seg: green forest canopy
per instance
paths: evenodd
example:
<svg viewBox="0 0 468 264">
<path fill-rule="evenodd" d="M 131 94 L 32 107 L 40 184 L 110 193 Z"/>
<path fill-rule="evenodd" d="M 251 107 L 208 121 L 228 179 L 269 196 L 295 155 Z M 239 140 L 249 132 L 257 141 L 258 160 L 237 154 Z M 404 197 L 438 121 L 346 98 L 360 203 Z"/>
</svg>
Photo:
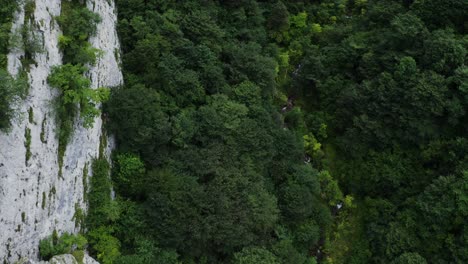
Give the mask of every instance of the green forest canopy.
<svg viewBox="0 0 468 264">
<path fill-rule="evenodd" d="M 468 96 L 466 59 L 468 43 L 466 38 L 468 6 L 467 1 L 323 1 L 311 3 L 304 1 L 122 1 L 117 1 L 119 16 L 118 28 L 122 44 L 125 87 L 114 91 L 106 108 L 110 118 L 109 129 L 116 134 L 119 144 L 113 176 L 115 187 L 125 206 L 119 219 L 108 224 L 114 227 L 113 234 L 120 241 L 121 263 L 149 258 L 154 263 L 339 263 L 463 263 L 468 261 L 468 159 Z"/>
<path fill-rule="evenodd" d="M 118 147 L 114 153 L 112 169 L 103 157 L 94 161 L 85 234 L 90 253 L 102 263 L 286 263 L 468 263 L 468 69 L 465 64 L 467 56 L 468 2 L 464 0 L 413 0 L 233 1 L 116 0 L 118 12 L 118 31 L 122 47 L 122 65 L 126 85 L 113 90 L 104 108 L 108 131 L 116 136 Z M 61 26 L 73 29 L 60 41 L 71 70 L 94 58 L 97 51 L 69 40 L 82 35 L 89 36 L 92 26 L 80 27 L 76 19 L 60 17 Z M 70 14 L 85 14 L 91 24 L 99 22 L 99 18 L 70 4 Z M 60 247 L 46 240 L 49 255 Z M 5 54 L 5 47 L 0 47 L 0 63 Z M 112 186 L 116 192 L 116 200 L 110 199 Z M 0 99 L 2 113 L 6 101 Z"/>
</svg>

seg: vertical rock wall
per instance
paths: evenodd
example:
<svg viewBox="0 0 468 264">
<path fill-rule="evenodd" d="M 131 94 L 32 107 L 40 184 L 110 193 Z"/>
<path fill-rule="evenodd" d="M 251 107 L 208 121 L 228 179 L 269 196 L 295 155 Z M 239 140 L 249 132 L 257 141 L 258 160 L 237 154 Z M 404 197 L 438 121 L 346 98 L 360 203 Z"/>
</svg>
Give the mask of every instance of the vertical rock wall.
<svg viewBox="0 0 468 264">
<path fill-rule="evenodd" d="M 60 15 L 61 7 L 61 0 L 35 0 L 34 24 L 33 31 L 42 41 L 43 51 L 35 55 L 36 64 L 30 66 L 29 75 L 30 88 L 26 100 L 21 100 L 17 108 L 17 117 L 12 121 L 13 127 L 8 133 L 0 132 L 0 261 L 11 263 L 23 257 L 37 259 L 39 240 L 52 234 L 54 228 L 59 232 L 76 232 L 80 229 L 75 222 L 74 215 L 77 208 L 85 208 L 86 204 L 83 199 L 85 174 L 92 175 L 91 171 L 85 173 L 85 168 L 90 167 L 92 159 L 98 156 L 101 132 L 102 120 L 97 117 L 92 128 L 83 128 L 79 119 L 75 121 L 74 133 L 66 149 L 63 167 L 63 178 L 58 178 L 58 140 L 54 106 L 54 99 L 58 92 L 47 84 L 47 78 L 52 67 L 61 64 L 61 56 L 58 46 L 58 40 L 60 29 L 54 17 Z M 87 0 L 87 7 L 101 16 L 102 22 L 98 25 L 96 36 L 90 39 L 91 45 L 103 51 L 103 55 L 87 75 L 92 81 L 92 87 L 113 87 L 122 83 L 122 76 L 116 55 L 120 49 L 116 31 L 116 13 L 113 1 L 105 0 Z M 13 49 L 8 57 L 8 71 L 15 76 L 22 65 L 20 59 L 23 53 L 20 49 Z M 24 22 L 24 11 L 20 11 L 17 15 L 12 31 L 19 30 Z M 26 143 L 30 137 L 30 144 Z"/>
</svg>

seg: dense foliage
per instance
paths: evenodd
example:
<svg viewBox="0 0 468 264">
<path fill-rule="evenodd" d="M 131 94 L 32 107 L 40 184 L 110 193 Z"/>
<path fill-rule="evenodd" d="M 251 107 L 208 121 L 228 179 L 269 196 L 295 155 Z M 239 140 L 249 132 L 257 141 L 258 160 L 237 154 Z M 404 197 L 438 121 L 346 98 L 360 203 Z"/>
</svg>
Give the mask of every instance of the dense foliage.
<svg viewBox="0 0 468 264">
<path fill-rule="evenodd" d="M 123 51 L 123 66 L 126 85 L 112 94 L 106 109 L 110 121 L 109 128 L 115 132 L 119 145 L 113 178 L 121 206 L 121 213 L 114 226 L 113 235 L 120 240 L 122 256 L 119 261 L 126 264 L 128 260 L 155 263 L 217 263 L 222 262 L 255 263 L 256 259 L 270 258 L 279 263 L 302 263 L 313 261 L 310 251 L 325 239 L 325 233 L 331 222 L 331 207 L 335 206 L 323 190 L 335 183 L 332 179 L 320 181 L 320 172 L 304 162 L 302 135 L 294 129 L 288 129 L 275 102 L 286 100 L 276 88 L 279 52 L 278 46 L 271 45 L 265 25 L 267 16 L 263 4 L 252 1 L 240 3 L 228 3 L 185 1 L 181 3 L 166 1 L 118 1 L 119 19 L 119 30 Z M 338 196 L 339 190 L 330 188 L 330 196 Z"/>
<path fill-rule="evenodd" d="M 465 1 L 323 1 L 316 3 L 297 1 L 162 1 L 118 0 L 119 32 L 122 43 L 125 86 L 114 91 L 106 108 L 110 122 L 109 127 L 115 134 L 119 145 L 112 174 L 120 214 L 111 223 L 110 235 L 121 242 L 114 248 L 121 251 L 116 263 L 313 263 L 317 261 L 328 263 L 462 263 L 468 261 L 466 224 L 467 210 L 468 96 L 465 60 L 467 55 L 466 23 L 467 5 Z"/>
<path fill-rule="evenodd" d="M 361 6 L 347 5 L 345 13 L 337 17 L 337 24 L 324 30 L 307 46 L 296 77 L 293 81 L 294 89 L 288 91 L 295 94 L 309 114 L 312 126 L 315 119 L 320 119 L 327 124 L 330 136 L 325 141 L 328 166 L 344 191 L 359 199 L 358 207 L 346 218 L 336 220 L 340 226 L 331 242 L 329 261 L 356 263 L 462 263 L 468 261 L 467 210 L 468 128 L 467 58 L 466 17 L 468 5 L 465 1 L 373 1 Z M 336 254 L 336 247 L 340 248 L 340 235 L 349 240 L 347 253 Z"/>
</svg>

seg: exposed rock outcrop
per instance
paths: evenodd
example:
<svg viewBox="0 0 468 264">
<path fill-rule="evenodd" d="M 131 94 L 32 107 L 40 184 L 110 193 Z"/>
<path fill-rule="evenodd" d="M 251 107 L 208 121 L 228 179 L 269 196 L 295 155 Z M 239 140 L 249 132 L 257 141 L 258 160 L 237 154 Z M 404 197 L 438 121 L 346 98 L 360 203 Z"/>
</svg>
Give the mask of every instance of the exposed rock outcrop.
<svg viewBox="0 0 468 264">
<path fill-rule="evenodd" d="M 59 16 L 61 11 L 61 0 L 35 0 L 32 29 L 44 48 L 34 56 L 35 64 L 28 65 L 30 87 L 27 97 L 17 107 L 17 117 L 12 121 L 13 125 L 8 133 L 0 132 L 0 262 L 14 263 L 24 257 L 36 261 L 38 257 L 38 245 L 40 240 L 52 234 L 53 230 L 57 230 L 59 234 L 63 232 L 76 233 L 80 228 L 74 216 L 77 209 L 86 209 L 86 201 L 84 201 L 84 187 L 92 174 L 88 169 L 93 158 L 98 157 L 102 125 L 102 118 L 96 118 L 93 128 L 85 129 L 79 119 L 75 120 L 74 132 L 65 152 L 62 177 L 58 177 L 58 130 L 55 119 L 54 102 L 58 92 L 47 84 L 47 79 L 52 67 L 62 63 L 61 55 L 58 45 L 58 38 L 61 34 L 59 26 L 54 17 Z M 119 44 L 116 31 L 116 15 L 113 1 L 105 0 L 87 0 L 87 7 L 101 16 L 102 22 L 97 25 L 97 33 L 89 42 L 104 53 L 95 66 L 91 67 L 88 76 L 92 81 L 92 88 L 117 86 L 123 81 L 117 56 L 119 49 Z M 21 67 L 21 58 L 24 54 L 21 48 L 14 48 L 8 56 L 8 71 L 15 76 Z M 24 22 L 24 11 L 19 10 L 12 31 L 19 30 Z"/>
<path fill-rule="evenodd" d="M 99 264 L 99 263 L 88 255 L 85 255 L 81 262 L 77 261 L 77 260 L 73 255 L 69 254 L 64 254 L 62 255 L 54 256 L 53 258 L 48 261 L 44 261 L 36 262 L 27 258 L 26 257 L 19 260 L 16 264 Z"/>
</svg>

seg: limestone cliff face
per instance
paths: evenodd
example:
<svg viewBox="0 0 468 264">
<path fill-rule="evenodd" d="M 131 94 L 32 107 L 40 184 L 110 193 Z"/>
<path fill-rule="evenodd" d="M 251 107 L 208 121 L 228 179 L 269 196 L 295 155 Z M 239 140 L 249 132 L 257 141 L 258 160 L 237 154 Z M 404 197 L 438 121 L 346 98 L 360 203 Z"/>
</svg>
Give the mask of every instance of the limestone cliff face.
<svg viewBox="0 0 468 264">
<path fill-rule="evenodd" d="M 55 256 L 48 261 L 41 261 L 37 262 L 30 259 L 26 257 L 24 257 L 16 262 L 15 264 L 98 264 L 100 263 L 94 260 L 94 259 L 87 255 L 84 256 L 82 260 L 79 263 L 74 256 L 70 254 L 63 254 L 65 255 L 61 255 Z"/>
<path fill-rule="evenodd" d="M 74 132 L 67 146 L 62 169 L 63 177 L 58 177 L 58 139 L 53 100 L 58 92 L 47 84 L 47 78 L 53 66 L 60 65 L 62 61 L 58 41 L 61 31 L 54 18 L 61 13 L 61 0 L 35 0 L 35 10 L 33 15 L 32 32 L 43 45 L 42 51 L 34 55 L 35 64 L 30 65 L 28 72 L 30 87 L 27 97 L 17 105 L 17 117 L 12 121 L 13 127 L 8 133 L 0 132 L 0 260 L 11 264 L 24 257 L 34 260 L 38 258 L 38 246 L 39 240 L 52 234 L 53 230 L 64 232 L 77 232 L 80 228 L 74 218 L 75 211 L 79 208 L 86 209 L 86 203 L 83 196 L 86 183 L 92 175 L 92 171 L 87 171 L 93 158 L 98 157 L 102 125 L 102 118 L 96 118 L 93 128 L 85 129 L 78 117 L 75 121 Z M 122 77 L 117 56 L 119 49 L 119 44 L 116 32 L 116 13 L 113 0 L 87 0 L 87 7 L 101 16 L 102 22 L 97 25 L 97 33 L 89 42 L 104 53 L 90 70 L 88 76 L 92 81 L 92 87 L 113 87 L 122 83 Z M 13 75 L 17 75 L 21 66 L 22 49 L 18 47 L 11 50 L 8 59 L 8 70 Z M 11 32 L 19 31 L 24 22 L 24 10 L 19 9 Z"/>
</svg>

